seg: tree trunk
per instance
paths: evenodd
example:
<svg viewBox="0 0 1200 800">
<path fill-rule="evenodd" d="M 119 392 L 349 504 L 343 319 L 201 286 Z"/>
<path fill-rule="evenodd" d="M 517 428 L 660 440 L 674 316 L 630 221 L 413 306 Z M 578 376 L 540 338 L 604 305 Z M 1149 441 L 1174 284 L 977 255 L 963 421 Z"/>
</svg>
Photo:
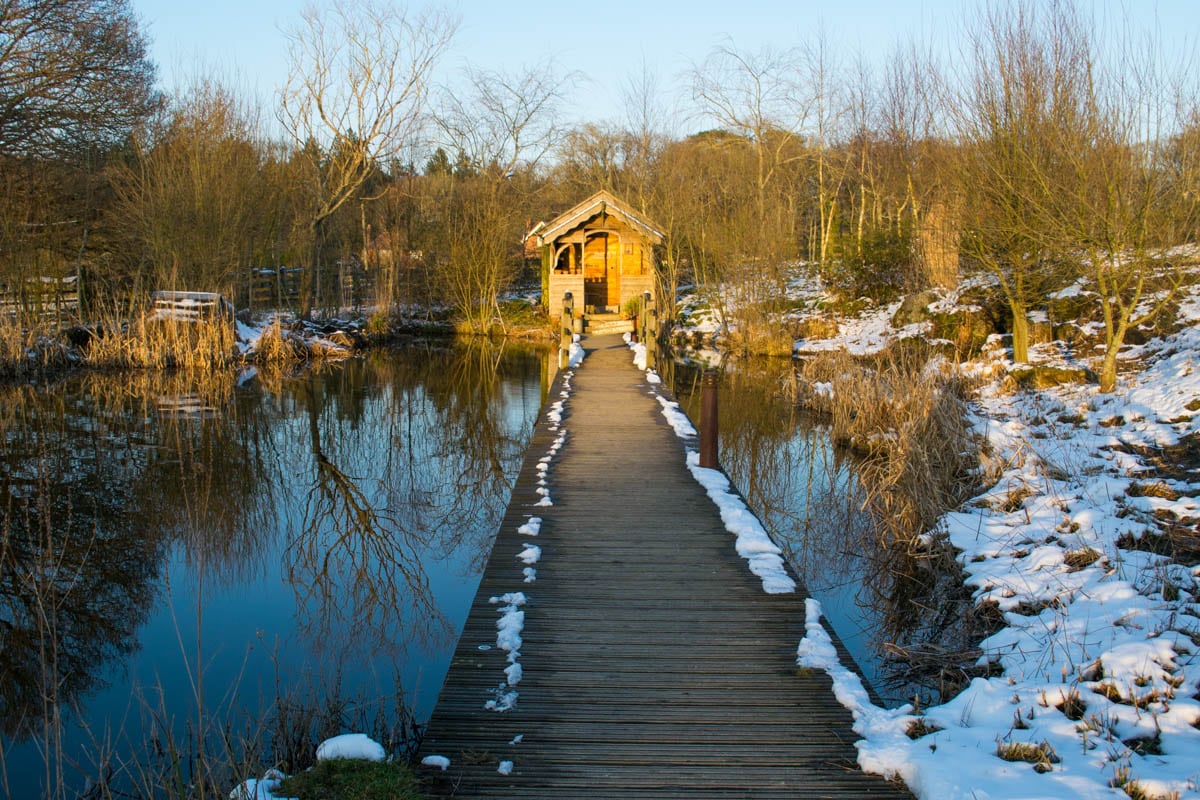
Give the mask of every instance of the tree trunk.
<svg viewBox="0 0 1200 800">
<path fill-rule="evenodd" d="M 1023 304 L 1010 301 L 1010 309 L 1013 315 L 1012 327 L 1013 357 L 1014 362 L 1025 363 L 1029 361 L 1029 326 L 1025 308 Z"/>
<path fill-rule="evenodd" d="M 1116 390 L 1116 380 L 1117 358 L 1118 348 L 1108 348 L 1104 355 L 1101 369 L 1099 377 L 1099 391 L 1102 393 L 1110 393 Z"/>
<path fill-rule="evenodd" d="M 1106 345 L 1099 377 L 1099 392 L 1104 393 L 1110 393 L 1116 390 L 1117 376 L 1117 358 L 1125 337 L 1130 327 L 1123 316 L 1116 324 L 1111 326 L 1106 334 Z"/>
</svg>

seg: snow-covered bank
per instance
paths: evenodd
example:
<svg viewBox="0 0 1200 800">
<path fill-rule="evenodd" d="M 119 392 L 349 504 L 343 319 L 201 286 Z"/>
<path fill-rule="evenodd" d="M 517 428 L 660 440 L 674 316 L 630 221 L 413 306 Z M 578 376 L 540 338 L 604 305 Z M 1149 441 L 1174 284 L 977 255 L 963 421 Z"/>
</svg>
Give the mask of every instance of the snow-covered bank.
<svg viewBox="0 0 1200 800">
<path fill-rule="evenodd" d="M 353 759 L 376 762 L 384 761 L 387 757 L 383 746 L 366 735 L 358 733 L 348 733 L 326 739 L 316 749 L 316 758 L 318 762 L 336 759 Z M 286 775 L 275 769 L 268 769 L 261 779 L 250 778 L 244 781 L 232 790 L 229 795 L 230 800 L 293 800 L 277 794 Z"/>
<path fill-rule="evenodd" d="M 986 443 L 992 481 L 984 492 L 943 517 L 927 537 L 945 537 L 955 548 L 975 604 L 991 609 L 998 628 L 980 647 L 994 677 L 978 678 L 947 703 L 929 708 L 885 710 L 872 705 L 858 678 L 836 662 L 815 603 L 809 607 L 808 634 L 799 645 L 798 662 L 831 673 L 838 696 L 855 715 L 861 766 L 871 771 L 902 778 L 920 798 L 1175 798 L 1200 797 L 1200 606 L 1200 533 L 1200 476 L 1196 442 L 1200 427 L 1200 295 L 1195 291 L 1180 304 L 1182 328 L 1169 336 L 1124 349 L 1126 367 L 1116 394 L 1101 395 L 1094 385 L 1065 385 L 1044 389 L 1020 389 L 998 339 L 980 359 L 961 368 L 980 385 L 971 404 L 974 430 Z M 797 353 L 840 349 L 855 354 L 876 353 L 900 338 L 926 334 L 919 325 L 897 329 L 892 323 L 899 303 L 836 321 L 831 335 L 796 342 Z M 1036 359 L 1051 365 L 1075 366 L 1060 346 L 1035 347 Z"/>
</svg>

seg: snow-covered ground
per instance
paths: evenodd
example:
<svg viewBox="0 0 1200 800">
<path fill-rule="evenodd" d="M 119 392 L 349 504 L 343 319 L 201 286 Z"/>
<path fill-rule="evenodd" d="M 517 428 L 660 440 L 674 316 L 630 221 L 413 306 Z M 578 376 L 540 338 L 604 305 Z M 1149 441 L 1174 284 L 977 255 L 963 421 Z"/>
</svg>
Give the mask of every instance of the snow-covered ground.
<svg viewBox="0 0 1200 800">
<path fill-rule="evenodd" d="M 957 551 L 976 604 L 995 604 L 1001 629 L 982 643 L 982 661 L 1001 668 L 996 677 L 976 679 L 954 699 L 936 707 L 887 710 L 873 706 L 858 677 L 840 665 L 820 620 L 820 604 L 809 600 L 808 633 L 798 645 L 798 663 L 830 672 L 839 698 L 855 716 L 860 764 L 869 771 L 903 779 L 919 798 L 1200 798 L 1200 583 L 1200 531 L 1200 463 L 1158 476 L 1146 458 L 1200 434 L 1200 293 L 1194 292 L 1181 303 L 1181 331 L 1122 352 L 1128 366 L 1115 393 L 1103 396 L 1094 385 L 1071 385 L 1042 390 L 1013 390 L 1001 347 L 967 367 L 983 384 L 972 405 L 975 430 L 984 439 L 998 479 L 977 497 L 947 515 L 928 536 L 946 536 Z M 891 324 L 896 304 L 838 321 L 837 334 L 817 341 L 797 341 L 797 351 L 843 350 L 859 354 L 879 351 L 898 338 L 922 334 L 918 325 L 897 331 Z M 1194 556 L 1182 564 L 1154 552 L 1166 532 L 1193 542 Z M 703 333 L 720 329 L 708 313 L 697 328 Z M 1036 358 L 1057 359 L 1055 347 L 1037 350 Z"/>
</svg>

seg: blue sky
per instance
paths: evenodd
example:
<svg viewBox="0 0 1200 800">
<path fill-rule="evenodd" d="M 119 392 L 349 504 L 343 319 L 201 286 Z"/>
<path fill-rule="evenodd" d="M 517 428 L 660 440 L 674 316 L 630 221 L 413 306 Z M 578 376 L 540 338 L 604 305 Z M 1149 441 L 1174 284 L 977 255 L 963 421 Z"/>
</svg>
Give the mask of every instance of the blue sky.
<svg viewBox="0 0 1200 800">
<path fill-rule="evenodd" d="M 858 53 L 878 63 L 905 37 L 916 37 L 946 48 L 961 27 L 966 12 L 978 5 L 972 0 L 844 0 L 832 3 L 807 0 L 606 0 L 602 3 L 538 0 L 461 0 L 443 4 L 460 14 L 462 25 L 442 70 L 446 80 L 465 62 L 492 69 L 511 69 L 552 56 L 562 69 L 579 71 L 587 77 L 568 112 L 573 118 L 591 121 L 620 121 L 620 86 L 645 63 L 667 90 L 687 69 L 728 37 L 741 50 L 795 45 L 810 39 L 823 24 L 829 44 L 844 50 L 848 59 Z M 274 87 L 282 81 L 286 66 L 284 29 L 295 26 L 310 0 L 209 0 L 185 4 L 175 0 L 131 0 L 152 38 L 152 56 L 158 63 L 165 88 L 171 89 L 199 70 L 210 70 L 271 102 Z M 1156 25 L 1165 44 L 1176 52 L 1194 51 L 1200 36 L 1200 19 L 1195 0 L 1080 0 L 1080 5 L 1112 20 L 1125 12 L 1151 29 Z"/>
</svg>

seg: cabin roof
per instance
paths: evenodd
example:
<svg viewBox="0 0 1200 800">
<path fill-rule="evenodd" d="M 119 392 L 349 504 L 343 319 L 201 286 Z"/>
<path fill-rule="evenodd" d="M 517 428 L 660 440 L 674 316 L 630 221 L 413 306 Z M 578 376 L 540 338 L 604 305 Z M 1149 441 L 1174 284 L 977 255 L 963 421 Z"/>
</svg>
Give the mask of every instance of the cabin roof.
<svg viewBox="0 0 1200 800">
<path fill-rule="evenodd" d="M 617 218 L 657 244 L 661 243 L 665 237 L 660 227 L 635 211 L 606 190 L 602 189 L 547 223 L 541 222 L 530 231 L 530 236 L 536 236 L 539 246 L 551 242 L 601 213 Z"/>
</svg>

